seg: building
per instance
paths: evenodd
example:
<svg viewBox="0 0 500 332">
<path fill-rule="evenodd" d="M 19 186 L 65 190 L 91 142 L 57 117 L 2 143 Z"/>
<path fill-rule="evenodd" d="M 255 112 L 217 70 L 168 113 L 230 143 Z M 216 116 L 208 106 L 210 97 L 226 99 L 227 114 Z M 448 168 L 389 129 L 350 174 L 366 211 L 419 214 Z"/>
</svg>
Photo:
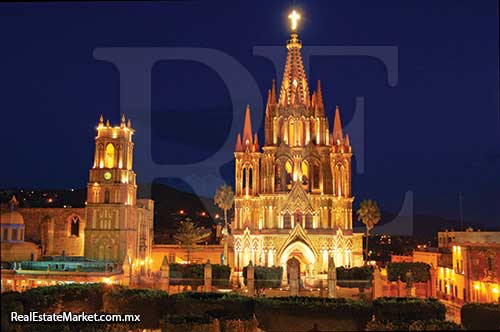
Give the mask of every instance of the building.
<svg viewBox="0 0 500 332">
<path fill-rule="evenodd" d="M 499 302 L 500 283 L 499 279 L 500 273 L 500 232 L 493 232 L 475 231 L 470 228 L 465 231 L 452 231 L 438 232 L 438 248 L 424 248 L 416 250 L 413 254 L 413 261 L 428 263 L 431 267 L 431 274 L 434 278 L 437 297 L 456 305 L 460 305 L 469 302 Z"/>
<path fill-rule="evenodd" d="M 108 119 L 105 125 L 101 115 L 97 129 L 94 163 L 90 171 L 86 208 L 26 208 L 15 210 L 15 197 L 11 202 L 9 211 L 2 211 L 1 218 L 2 240 L 2 261 L 1 282 L 2 290 L 22 290 L 32 287 L 70 282 L 121 282 L 128 283 L 133 278 L 139 277 L 150 271 L 152 260 L 151 256 L 153 236 L 153 217 L 154 201 L 147 199 L 137 199 L 136 176 L 132 168 L 133 154 L 132 128 L 129 120 L 126 125 L 124 115 L 119 126 L 111 126 Z M 24 242 L 25 238 L 33 242 Z M 40 253 L 42 257 L 37 261 Z"/>
<path fill-rule="evenodd" d="M 343 134 L 339 108 L 335 112 L 333 132 L 329 130 L 329 120 L 325 112 L 320 81 L 314 93 L 310 94 L 308 82 L 301 55 L 302 44 L 294 28 L 286 47 L 288 52 L 279 96 L 274 81 L 268 96 L 265 114 L 265 140 L 261 150 L 257 135 L 252 130 L 250 106 L 246 108 L 243 133 L 238 135 L 235 150 L 235 218 L 232 227 L 232 240 L 234 247 L 234 268 L 238 272 L 251 261 L 256 265 L 283 266 L 286 270 L 288 262 L 294 257 L 299 261 L 301 275 L 306 282 L 327 271 L 328 258 L 332 256 L 337 266 L 362 266 L 362 234 L 353 233 L 352 222 L 351 158 L 352 152 L 348 135 Z M 296 23 L 296 17 L 291 20 Z"/>
<path fill-rule="evenodd" d="M 153 237 L 153 216 L 154 202 L 150 200 L 136 200 L 137 194 L 136 175 L 132 168 L 133 156 L 133 145 L 132 138 L 134 131 L 130 125 L 130 120 L 125 124 L 125 116 L 122 117 L 120 126 L 110 126 L 108 120 L 105 125 L 102 115 L 97 128 L 97 136 L 95 140 L 95 154 L 87 188 L 87 199 L 85 212 L 87 223 L 85 231 L 85 257 L 89 259 L 111 261 L 121 263 L 126 259 L 135 260 L 145 260 L 150 257 Z"/>
<path fill-rule="evenodd" d="M 33 261 L 37 259 L 40 251 L 37 245 L 31 242 L 25 242 L 25 228 L 24 219 L 21 213 L 16 210 L 18 203 L 14 196 L 9 203 L 9 212 L 2 212 L 0 216 L 0 220 L 1 238 L 0 236 L 1 249 L 0 254 L 2 262 L 7 262 L 29 260 Z"/>
</svg>

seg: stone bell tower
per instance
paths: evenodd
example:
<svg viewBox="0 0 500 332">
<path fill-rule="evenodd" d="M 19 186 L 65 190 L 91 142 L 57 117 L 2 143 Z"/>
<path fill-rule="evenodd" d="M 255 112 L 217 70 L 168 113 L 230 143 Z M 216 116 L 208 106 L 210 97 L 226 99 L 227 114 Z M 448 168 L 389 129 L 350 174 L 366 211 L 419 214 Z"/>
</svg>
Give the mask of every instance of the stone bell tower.
<svg viewBox="0 0 500 332">
<path fill-rule="evenodd" d="M 144 260 L 150 255 L 152 235 L 152 218 L 153 202 L 149 200 L 137 203 L 137 194 L 136 175 L 132 168 L 133 156 L 133 144 L 132 137 L 134 133 L 130 121 L 126 122 L 125 116 L 123 115 L 119 126 L 113 126 L 101 116 L 97 128 L 97 135 L 95 139 L 95 152 L 93 165 L 90 172 L 87 188 L 85 244 L 85 257 L 91 259 L 118 262 L 123 262 L 128 256 L 132 260 L 140 259 Z"/>
</svg>

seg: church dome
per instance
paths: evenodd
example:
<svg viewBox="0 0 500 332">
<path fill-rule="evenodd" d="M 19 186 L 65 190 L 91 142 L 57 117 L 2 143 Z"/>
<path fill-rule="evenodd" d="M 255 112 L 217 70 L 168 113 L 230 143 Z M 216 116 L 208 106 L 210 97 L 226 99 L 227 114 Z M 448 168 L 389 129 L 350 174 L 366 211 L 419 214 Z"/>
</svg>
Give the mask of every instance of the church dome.
<svg viewBox="0 0 500 332">
<path fill-rule="evenodd" d="M 7 211 L 9 212 L 2 213 L 0 216 L 0 223 L 3 224 L 24 224 L 24 219 L 20 212 L 14 211 Z"/>
</svg>

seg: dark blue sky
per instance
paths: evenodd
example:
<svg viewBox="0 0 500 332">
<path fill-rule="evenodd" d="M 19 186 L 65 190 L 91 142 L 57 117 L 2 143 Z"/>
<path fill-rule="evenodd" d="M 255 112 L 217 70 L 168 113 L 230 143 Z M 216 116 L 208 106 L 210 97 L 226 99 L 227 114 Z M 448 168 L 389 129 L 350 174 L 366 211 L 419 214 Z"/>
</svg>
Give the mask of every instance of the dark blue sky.
<svg viewBox="0 0 500 332">
<path fill-rule="evenodd" d="M 357 203 L 368 197 L 376 199 L 384 210 L 398 212 L 406 191 L 413 191 L 415 212 L 458 218 L 458 192 L 464 192 L 464 219 L 491 225 L 500 222 L 500 163 L 498 1 L 421 1 L 297 1 L 294 5 L 302 11 L 300 37 L 305 45 L 350 46 L 396 46 L 398 50 L 398 83 L 393 87 L 388 85 L 386 68 L 380 61 L 366 57 L 312 57 L 308 71 L 310 84 L 321 78 L 330 122 L 336 104 L 341 105 L 343 123 L 347 125 L 354 114 L 355 98 L 362 95 L 365 100 L 364 152 L 364 173 L 354 175 L 353 188 Z M 255 79 L 264 97 L 272 79 L 278 75 L 270 61 L 253 53 L 253 47 L 265 45 L 281 46 L 289 36 L 286 16 L 293 2 L 250 1 L 234 2 L 176 1 L 164 2 L 5 4 L 0 7 L 1 48 L 0 53 L 0 139 L 3 145 L 0 163 L 0 187 L 41 187 L 45 188 L 84 187 L 92 161 L 94 129 L 100 113 L 116 122 L 120 115 L 119 75 L 114 65 L 94 59 L 93 52 L 96 47 L 201 47 L 222 50 L 244 66 Z M 154 66 L 152 74 L 152 108 L 153 112 L 152 155 L 154 161 L 164 165 L 200 162 L 220 149 L 232 122 L 231 99 L 222 79 L 206 65 L 190 61 L 165 61 Z M 233 163 L 220 165 L 227 181 L 233 183 Z M 212 192 L 216 187 L 211 182 L 202 184 L 203 192 Z"/>
</svg>

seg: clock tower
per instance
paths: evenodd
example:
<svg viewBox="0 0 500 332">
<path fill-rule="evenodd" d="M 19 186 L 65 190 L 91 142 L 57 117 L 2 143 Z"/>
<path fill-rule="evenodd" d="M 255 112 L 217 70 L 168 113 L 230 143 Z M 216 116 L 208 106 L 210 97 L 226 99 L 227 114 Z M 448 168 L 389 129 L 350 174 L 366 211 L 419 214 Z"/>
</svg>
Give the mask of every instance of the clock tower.
<svg viewBox="0 0 500 332">
<path fill-rule="evenodd" d="M 152 238 L 152 223 L 153 201 L 149 200 L 137 200 L 137 194 L 136 175 L 132 168 L 133 156 L 133 146 L 132 137 L 134 133 L 130 121 L 126 122 L 125 116 L 123 115 L 119 126 L 113 126 L 101 116 L 97 128 L 97 135 L 95 139 L 95 152 L 93 165 L 90 171 L 87 189 L 85 241 L 85 257 L 91 259 L 109 261 L 121 263 L 126 259 L 133 261 L 147 261 L 150 257 Z"/>
</svg>

